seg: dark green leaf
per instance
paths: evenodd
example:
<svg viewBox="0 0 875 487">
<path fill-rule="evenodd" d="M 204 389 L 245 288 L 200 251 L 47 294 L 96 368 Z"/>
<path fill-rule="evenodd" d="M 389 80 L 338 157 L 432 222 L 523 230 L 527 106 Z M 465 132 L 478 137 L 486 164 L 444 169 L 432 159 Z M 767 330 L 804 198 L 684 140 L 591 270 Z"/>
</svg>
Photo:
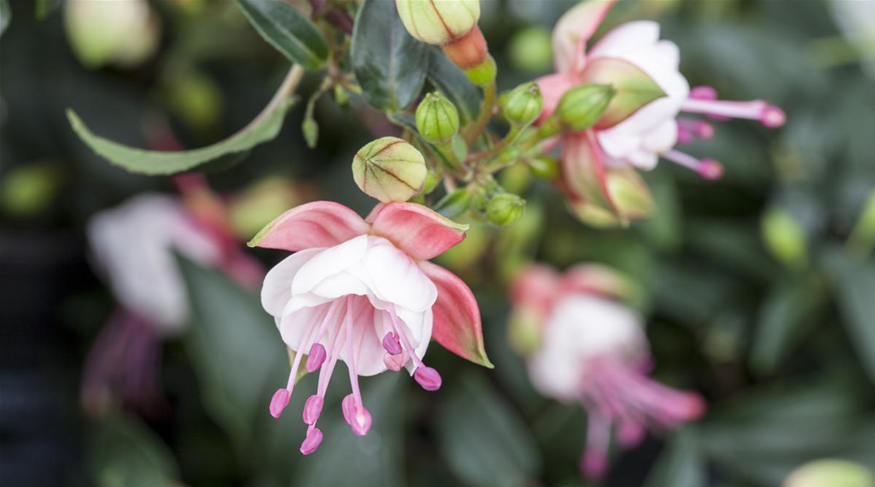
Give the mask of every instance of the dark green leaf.
<svg viewBox="0 0 875 487">
<path fill-rule="evenodd" d="M 430 82 L 445 96 L 453 102 L 459 112 L 463 125 L 475 119 L 479 112 L 482 97 L 481 92 L 467 77 L 462 70 L 449 61 L 439 48 L 434 47 L 429 50 L 429 61 L 427 75 Z"/>
<path fill-rule="evenodd" d="M 36 0 L 35 9 L 35 15 L 38 20 L 43 20 L 51 13 L 61 5 L 61 0 Z"/>
<path fill-rule="evenodd" d="M 134 417 L 111 417 L 97 424 L 91 439 L 89 462 L 97 487 L 170 487 L 177 484 L 178 472 L 173 456 L 167 447 L 155 433 Z"/>
<path fill-rule="evenodd" d="M 404 485 L 401 459 L 404 419 L 404 400 L 401 385 L 402 377 L 398 374 L 385 373 L 379 377 L 365 379 L 363 398 L 366 407 L 372 416 L 372 428 L 365 437 L 356 437 L 340 414 L 340 404 L 329 409 L 327 405 L 319 424 L 324 434 L 324 439 L 318 452 L 302 465 L 292 486 L 322 487 L 361 486 L 399 487 Z"/>
<path fill-rule="evenodd" d="M 203 391 L 205 407 L 215 420 L 227 430 L 239 448 L 247 449 L 257 416 L 267 414 L 272 385 L 268 383 L 273 377 L 273 372 L 288 359 L 283 344 L 272 318 L 262 309 L 257 295 L 241 288 L 218 271 L 202 268 L 181 258 L 180 265 L 188 286 L 193 314 L 190 330 L 184 340 Z"/>
<path fill-rule="evenodd" d="M 418 97 L 423 86 L 428 65 L 428 46 L 416 40 L 407 32 L 396 11 L 395 2 L 391 0 L 365 0 L 361 6 L 356 20 L 353 36 L 351 56 L 354 72 L 368 102 L 379 109 L 386 111 L 397 111 L 405 109 Z"/>
<path fill-rule="evenodd" d="M 511 487 L 527 485 L 537 476 L 540 469 L 540 461 L 534 440 L 525 425 L 512 409 L 502 400 L 480 376 L 472 374 L 463 378 L 460 385 L 454 390 L 438 421 L 437 427 L 440 437 L 441 450 L 451 469 L 465 484 L 487 487 Z"/>
<path fill-rule="evenodd" d="M 684 487 L 703 487 L 707 486 L 705 466 L 696 438 L 694 429 L 685 429 L 676 433 L 671 440 L 647 480 L 646 487 L 665 487 L 669 486 Z"/>
<path fill-rule="evenodd" d="M 837 289 L 837 299 L 844 323 L 855 347 L 860 360 L 872 381 L 875 382 L 875 266 L 870 262 L 861 263 L 855 261 L 837 249 L 828 256 L 826 262 Z"/>
<path fill-rule="evenodd" d="M 282 126 L 285 114 L 294 102 L 286 98 L 287 94 L 299 82 L 302 71 L 296 67 L 291 71 L 273 99 L 249 125 L 230 137 L 207 147 L 186 151 L 160 152 L 134 148 L 100 137 L 91 131 L 72 109 L 67 110 L 68 119 L 73 129 L 81 139 L 99 155 L 131 172 L 150 175 L 160 175 L 173 174 L 188 171 L 209 162 L 213 167 L 238 161 L 245 152 L 257 145 L 275 138 Z"/>
<path fill-rule="evenodd" d="M 280 0 L 235 0 L 245 15 L 262 37 L 290 60 L 309 70 L 316 70 L 323 66 L 329 55 L 329 51 L 327 41 L 317 27 L 299 11 L 291 5 Z"/>
<path fill-rule="evenodd" d="M 9 24 L 11 20 L 11 10 L 9 5 L 8 0 L 0 0 L 0 35 L 2 35 L 5 31 Z"/>
</svg>

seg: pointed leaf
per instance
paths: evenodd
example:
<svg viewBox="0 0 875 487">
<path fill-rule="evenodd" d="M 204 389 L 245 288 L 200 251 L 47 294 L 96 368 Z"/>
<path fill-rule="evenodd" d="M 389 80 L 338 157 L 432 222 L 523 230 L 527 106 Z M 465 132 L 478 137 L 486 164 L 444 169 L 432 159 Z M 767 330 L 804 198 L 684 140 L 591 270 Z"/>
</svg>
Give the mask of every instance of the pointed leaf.
<svg viewBox="0 0 875 487">
<path fill-rule="evenodd" d="M 134 416 L 112 416 L 93 425 L 89 448 L 89 462 L 93 477 L 100 486 L 123 485 L 130 487 L 171 487 L 178 484 L 179 471 L 171 452 L 156 433 Z"/>
<path fill-rule="evenodd" d="M 646 487 L 682 486 L 696 487 L 707 485 L 706 476 L 706 464 L 696 440 L 695 432 L 691 428 L 676 433 L 655 466 L 653 471 L 648 477 Z"/>
<path fill-rule="evenodd" d="M 613 58 L 598 58 L 587 65 L 583 78 L 585 83 L 602 84 L 610 85 L 615 89 L 616 93 L 604 114 L 596 125 L 597 129 L 605 129 L 615 126 L 631 116 L 644 106 L 668 95 L 643 71 L 629 62 Z"/>
<path fill-rule="evenodd" d="M 263 38 L 290 60 L 309 70 L 316 70 L 323 66 L 329 55 L 328 43 L 320 31 L 312 22 L 293 6 L 280 0 L 236 0 L 237 4 L 250 22 Z"/>
<path fill-rule="evenodd" d="M 409 106 L 418 96 L 423 86 L 428 62 L 428 46 L 416 40 L 407 32 L 396 11 L 395 2 L 391 0 L 365 0 L 361 6 L 355 22 L 355 29 L 353 35 L 351 56 L 353 68 L 366 100 L 375 107 L 385 111 L 399 111 Z"/>
<path fill-rule="evenodd" d="M 446 349 L 474 363 L 490 368 L 494 367 L 486 355 L 482 330 L 481 316 L 476 299 L 468 286 L 456 275 L 444 268 L 428 262 L 421 262 L 420 267 L 437 287 L 438 297 L 432 309 L 434 317 L 432 337 Z"/>
<path fill-rule="evenodd" d="M 404 203 L 396 202 L 377 206 L 368 217 L 367 221 L 372 222 L 372 233 L 386 238 L 397 247 L 405 252 L 415 260 L 427 260 L 435 257 L 464 240 L 468 225 L 456 223 L 444 217 L 427 207 L 413 203 Z"/>
<path fill-rule="evenodd" d="M 131 172 L 149 175 L 162 175 L 173 174 L 191 170 L 206 163 L 216 166 L 237 162 L 245 152 L 257 145 L 275 138 L 282 126 L 285 114 L 294 102 L 286 98 L 289 92 L 296 86 L 303 74 L 301 68 L 293 67 L 272 100 L 249 125 L 229 138 L 203 148 L 185 151 L 162 152 L 133 148 L 96 135 L 85 124 L 73 110 L 67 109 L 67 115 L 73 129 L 82 140 L 98 154 L 113 164 L 120 166 Z"/>
</svg>

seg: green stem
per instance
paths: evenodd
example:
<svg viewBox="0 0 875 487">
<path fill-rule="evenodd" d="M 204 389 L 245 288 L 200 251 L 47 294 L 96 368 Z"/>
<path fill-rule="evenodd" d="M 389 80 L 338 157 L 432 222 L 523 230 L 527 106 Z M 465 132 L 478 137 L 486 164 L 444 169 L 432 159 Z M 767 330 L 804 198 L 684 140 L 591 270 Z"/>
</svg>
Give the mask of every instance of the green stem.
<svg viewBox="0 0 875 487">
<path fill-rule="evenodd" d="M 486 127 L 492 116 L 496 100 L 496 96 L 497 88 L 494 80 L 492 83 L 484 88 L 484 96 L 480 112 L 476 120 L 464 130 L 464 139 L 466 144 L 471 147 Z"/>
</svg>

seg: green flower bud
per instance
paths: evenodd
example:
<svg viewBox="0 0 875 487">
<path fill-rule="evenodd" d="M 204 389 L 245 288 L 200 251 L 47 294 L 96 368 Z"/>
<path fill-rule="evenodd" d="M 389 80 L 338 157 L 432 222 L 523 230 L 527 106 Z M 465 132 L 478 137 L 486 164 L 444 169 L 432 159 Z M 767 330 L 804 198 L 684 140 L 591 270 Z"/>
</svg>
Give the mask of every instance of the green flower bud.
<svg viewBox="0 0 875 487">
<path fill-rule="evenodd" d="M 149 5 L 148 0 L 116 0 L 110 1 L 70 0 L 65 3 L 65 20 L 67 35 L 73 50 L 80 62 L 88 68 L 96 68 L 109 64 L 125 67 L 135 66 L 147 60 L 157 49 L 161 30 L 159 20 Z"/>
<path fill-rule="evenodd" d="M 471 82 L 478 86 L 483 87 L 490 85 L 496 77 L 497 71 L 497 67 L 495 61 L 491 56 L 487 56 L 485 60 L 480 64 L 465 70 L 465 74 Z"/>
<path fill-rule="evenodd" d="M 540 26 L 536 26 L 523 29 L 515 34 L 510 41 L 507 54 L 512 64 L 522 71 L 536 74 L 540 74 L 552 67 L 552 41 L 550 31 Z"/>
<path fill-rule="evenodd" d="M 423 138 L 427 141 L 434 144 L 447 144 L 458 131 L 460 123 L 458 112 L 455 106 L 438 92 L 427 94 L 417 108 L 415 117 L 417 128 Z"/>
<path fill-rule="evenodd" d="M 513 194 L 508 193 L 504 193 L 495 196 L 489 201 L 486 213 L 490 222 L 498 226 L 509 226 L 515 224 L 523 217 L 525 210 L 525 200 Z"/>
<path fill-rule="evenodd" d="M 875 483 L 875 477 L 871 471 L 861 464 L 851 461 L 836 459 L 823 459 L 810 462 L 793 471 L 783 484 L 784 487 L 872 487 Z"/>
<path fill-rule="evenodd" d="M 422 42 L 437 45 L 442 45 L 452 41 L 466 34 L 477 24 L 480 14 L 480 7 L 479 0 L 396 0 L 397 11 L 406 29 L 413 37 Z"/>
<path fill-rule="evenodd" d="M 584 130 L 595 124 L 606 110 L 616 92 L 610 85 L 585 84 L 573 88 L 565 93 L 559 101 L 557 112 L 560 119 L 568 128 L 574 131 Z"/>
<path fill-rule="evenodd" d="M 529 82 L 518 86 L 505 96 L 503 98 L 502 108 L 506 119 L 511 123 L 517 125 L 526 125 L 534 121 L 541 113 L 543 105 L 543 101 L 538 84 L 534 82 Z"/>
<path fill-rule="evenodd" d="M 808 256 L 805 232 L 792 216 L 783 209 L 774 208 L 768 210 L 763 214 L 761 222 L 761 229 L 764 241 L 769 252 L 777 259 L 790 268 L 800 268 L 807 262 Z"/>
<path fill-rule="evenodd" d="M 371 142 L 362 148 L 355 156 L 352 165 L 353 176 L 356 183 L 363 192 L 385 203 L 395 201 L 407 201 L 421 190 L 426 180 L 427 168 L 422 154 L 412 145 L 401 139 L 393 137 L 384 137 Z"/>
<path fill-rule="evenodd" d="M 559 163 L 556 159 L 546 155 L 542 155 L 528 160 L 528 164 L 532 172 L 536 177 L 547 180 L 552 180 L 559 176 L 560 172 Z"/>
</svg>

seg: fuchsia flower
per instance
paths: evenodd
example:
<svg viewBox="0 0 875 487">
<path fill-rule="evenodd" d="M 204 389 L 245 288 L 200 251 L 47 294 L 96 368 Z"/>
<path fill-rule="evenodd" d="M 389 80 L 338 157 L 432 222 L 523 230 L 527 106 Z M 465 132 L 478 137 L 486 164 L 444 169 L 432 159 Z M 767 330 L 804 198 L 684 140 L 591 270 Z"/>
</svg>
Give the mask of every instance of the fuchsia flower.
<svg viewBox="0 0 875 487">
<path fill-rule="evenodd" d="M 130 405 L 149 411 L 161 402 L 157 374 L 162 338 L 180 334 L 188 320 L 190 312 L 184 282 L 176 261 L 175 252 L 201 265 L 221 268 L 231 275 L 252 282 L 252 276 L 262 272 L 258 264 L 245 256 L 237 245 L 230 244 L 231 238 L 197 219 L 181 201 L 169 196 L 148 194 L 135 197 L 118 207 L 97 213 L 88 221 L 88 237 L 98 269 L 106 278 L 119 307 L 96 339 L 86 361 L 82 387 L 82 402 L 87 411 L 98 415 L 107 408 L 116 395 Z"/>
<path fill-rule="evenodd" d="M 322 201 L 301 205 L 280 216 L 254 238 L 250 245 L 296 252 L 272 269 L 265 278 L 262 293 L 262 305 L 275 319 L 283 340 L 294 356 L 287 385 L 276 392 L 270 404 L 270 414 L 278 418 L 289 403 L 302 362 L 307 372 L 320 371 L 317 392 L 306 401 L 302 418 L 310 426 L 300 451 L 305 455 L 315 452 L 322 440 L 322 432 L 315 426 L 323 407 L 326 390 L 337 360 L 345 362 L 348 368 L 352 391 L 342 402 L 343 416 L 356 435 L 366 435 L 372 419 L 363 402 L 357 378 L 406 368 L 424 389 L 434 391 L 441 387 L 441 375 L 422 361 L 432 337 L 450 351 L 475 363 L 491 367 L 484 350 L 479 310 L 473 294 L 463 281 L 445 269 L 427 261 L 464 240 L 466 226 L 457 224 L 420 205 L 408 203 L 379 204 L 365 220 L 342 204 Z"/>
<path fill-rule="evenodd" d="M 592 479 L 602 476 L 606 470 L 612 425 L 620 445 L 625 448 L 634 447 L 642 440 L 646 429 L 657 432 L 672 428 L 701 416 L 706 405 L 697 393 L 677 391 L 649 379 L 645 373 L 651 362 L 641 316 L 617 300 L 633 298 L 635 286 L 614 271 L 595 265 L 578 265 L 561 276 L 546 266 L 532 265 L 514 281 L 511 298 L 514 305 L 511 326 L 531 328 L 528 356 L 528 370 L 534 386 L 543 394 L 563 402 L 579 402 L 588 412 L 587 448 L 581 460 L 581 472 Z"/>
<path fill-rule="evenodd" d="M 607 34 L 587 53 L 585 47 L 616 0 L 588 0 L 569 10 L 555 26 L 553 37 L 556 73 L 537 79 L 545 101 L 541 120 L 552 114 L 563 94 L 576 85 L 591 83 L 612 85 L 617 93 L 603 116 L 592 128 L 582 132 L 564 134 L 561 141 L 564 179 L 573 204 L 578 210 L 593 206 L 610 212 L 623 219 L 643 216 L 621 210 L 615 194 L 619 188 L 637 187 L 646 193 L 646 188 L 632 168 L 652 170 L 661 157 L 693 170 L 706 179 L 719 179 L 722 175 L 722 166 L 713 159 L 697 159 L 674 148 L 678 142 L 687 143 L 696 138 L 710 139 L 715 129 L 708 121 L 676 117 L 679 112 L 702 114 L 714 119 L 741 118 L 757 120 L 768 127 L 779 127 L 786 121 L 782 110 L 761 100 L 746 102 L 719 101 L 711 87 L 691 88 L 679 70 L 679 50 L 673 42 L 659 39 L 659 24 L 649 21 L 631 22 L 618 26 Z"/>
</svg>

